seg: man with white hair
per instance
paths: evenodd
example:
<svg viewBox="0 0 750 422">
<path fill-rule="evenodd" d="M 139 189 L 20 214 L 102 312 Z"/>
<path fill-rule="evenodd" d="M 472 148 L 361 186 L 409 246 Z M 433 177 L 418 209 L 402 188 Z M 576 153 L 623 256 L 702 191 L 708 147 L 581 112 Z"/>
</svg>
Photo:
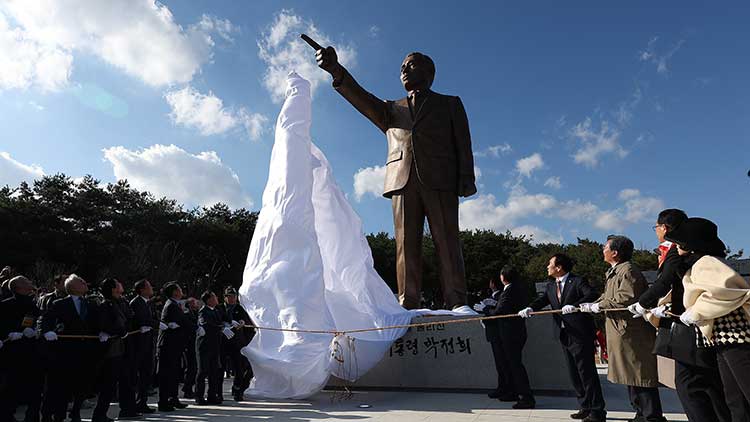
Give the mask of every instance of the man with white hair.
<svg viewBox="0 0 750 422">
<path fill-rule="evenodd" d="M 53 421 L 64 421 L 68 403 L 72 400 L 73 404 L 70 413 L 71 422 L 81 422 L 80 409 L 93 380 L 93 370 L 96 366 L 95 357 L 95 344 L 88 340 L 66 339 L 66 341 L 55 344 L 56 348 L 54 354 L 58 359 L 49 375 L 50 395 L 55 402 L 51 404 Z M 49 342 L 57 342 L 57 334 L 74 335 L 93 335 L 98 334 L 96 321 L 94 320 L 95 304 L 87 302 L 85 296 L 88 291 L 86 280 L 72 273 L 65 281 L 65 288 L 69 296 L 54 301 L 49 310 L 42 318 L 41 329 L 45 340 Z"/>
<path fill-rule="evenodd" d="M 13 416 L 18 405 L 22 403 L 27 404 L 25 421 L 38 421 L 41 398 L 41 388 L 42 372 L 37 360 L 37 335 L 34 325 L 40 313 L 34 300 L 35 287 L 31 281 L 23 276 L 15 276 L 8 281 L 8 287 L 12 295 L 0 302 L 0 340 L 8 339 L 0 353 L 0 366 L 6 375 L 6 381 L 0 388 L 0 420 L 13 420 Z"/>
</svg>

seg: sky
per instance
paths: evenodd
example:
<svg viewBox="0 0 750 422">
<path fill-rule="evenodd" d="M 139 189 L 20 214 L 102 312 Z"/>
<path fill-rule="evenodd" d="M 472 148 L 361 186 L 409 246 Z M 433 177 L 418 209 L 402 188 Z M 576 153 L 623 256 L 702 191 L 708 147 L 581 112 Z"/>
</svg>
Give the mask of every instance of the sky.
<svg viewBox="0 0 750 422">
<path fill-rule="evenodd" d="M 484 2 L 384 1 L 374 2 L 294 1 L 0 0 L 0 187 L 60 172 L 76 178 L 89 174 L 106 183 L 126 178 L 133 187 L 178 200 L 189 208 L 223 202 L 234 208 L 260 209 L 274 137 L 274 125 L 283 100 L 286 74 L 293 69 L 313 83 L 313 140 L 328 157 L 339 183 L 369 232 L 393 232 L 390 201 L 382 197 L 386 137 L 331 88 L 329 76 L 315 66 L 313 51 L 298 38 L 304 31 L 322 44 L 336 47 L 340 60 L 364 87 L 382 99 L 398 99 L 405 95 L 398 77 L 401 61 L 411 50 L 430 54 L 437 68 L 433 91 L 461 97 L 469 118 L 479 193 L 460 202 L 460 226 L 465 229 L 488 229 L 532 236 L 534 242 L 575 242 L 578 237 L 602 241 L 611 233 L 626 234 L 642 249 L 657 246 L 652 228 L 659 210 L 675 207 L 718 223 L 720 237 L 733 250 L 750 249 L 750 153 L 750 5 L 738 2 L 721 7 L 703 2 Z"/>
</svg>

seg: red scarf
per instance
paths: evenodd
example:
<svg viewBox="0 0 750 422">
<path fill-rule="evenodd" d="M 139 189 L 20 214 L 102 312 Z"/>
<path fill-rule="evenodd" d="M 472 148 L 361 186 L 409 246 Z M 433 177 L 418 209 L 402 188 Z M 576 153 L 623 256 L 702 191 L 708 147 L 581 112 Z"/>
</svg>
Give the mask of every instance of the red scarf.
<svg viewBox="0 0 750 422">
<path fill-rule="evenodd" d="M 665 259 L 667 254 L 669 251 L 674 245 L 673 243 L 668 241 L 664 241 L 659 245 L 658 249 L 660 254 L 658 258 L 658 265 L 660 268 Z"/>
</svg>

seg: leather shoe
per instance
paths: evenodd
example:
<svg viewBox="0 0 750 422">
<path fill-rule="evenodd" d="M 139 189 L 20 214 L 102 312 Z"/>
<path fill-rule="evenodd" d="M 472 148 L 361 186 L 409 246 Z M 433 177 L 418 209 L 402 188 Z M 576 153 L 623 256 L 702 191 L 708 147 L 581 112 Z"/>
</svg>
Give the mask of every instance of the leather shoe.
<svg viewBox="0 0 750 422">
<path fill-rule="evenodd" d="M 510 393 L 503 393 L 497 398 L 499 401 L 506 402 L 517 402 L 519 399 L 518 395 Z"/>
<path fill-rule="evenodd" d="M 511 407 L 514 409 L 534 409 L 535 407 L 535 401 L 527 400 L 520 400 Z"/>
<path fill-rule="evenodd" d="M 198 405 L 203 405 L 207 404 L 206 400 L 202 397 L 196 397 L 195 402 Z"/>
<path fill-rule="evenodd" d="M 244 400 L 244 395 L 242 394 L 235 394 L 233 397 L 234 400 L 238 402 L 240 402 Z"/>
<path fill-rule="evenodd" d="M 503 393 L 499 390 L 494 390 L 490 392 L 486 395 L 491 399 L 498 399 Z"/>
<path fill-rule="evenodd" d="M 589 414 L 585 419 L 584 417 L 583 422 L 606 422 L 606 417 L 604 416 Z"/>
<path fill-rule="evenodd" d="M 582 409 L 577 412 L 570 415 L 571 419 L 578 419 L 582 420 L 589 416 L 590 412 L 591 411 Z"/>
<path fill-rule="evenodd" d="M 134 411 L 127 412 L 123 412 L 121 411 L 118 416 L 119 421 L 120 420 L 125 419 L 132 419 L 137 418 L 142 416 L 142 414 Z"/>
<path fill-rule="evenodd" d="M 148 406 L 141 406 L 143 407 L 138 407 L 136 410 L 137 413 L 146 414 L 150 414 L 155 413 L 156 409 L 153 408 Z"/>
<path fill-rule="evenodd" d="M 206 401 L 206 404 L 213 405 L 221 405 L 223 402 L 217 399 L 210 399 Z"/>
<path fill-rule="evenodd" d="M 188 407 L 188 405 L 179 401 L 175 401 L 170 403 L 171 406 L 177 409 L 183 409 Z"/>
<path fill-rule="evenodd" d="M 158 411 L 161 412 L 171 412 L 177 410 L 171 405 L 158 405 Z"/>
</svg>

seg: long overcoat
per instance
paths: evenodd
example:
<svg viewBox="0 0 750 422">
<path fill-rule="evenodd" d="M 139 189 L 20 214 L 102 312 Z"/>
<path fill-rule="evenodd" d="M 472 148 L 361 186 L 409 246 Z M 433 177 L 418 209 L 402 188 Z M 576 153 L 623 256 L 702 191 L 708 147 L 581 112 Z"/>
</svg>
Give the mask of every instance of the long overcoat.
<svg viewBox="0 0 750 422">
<path fill-rule="evenodd" d="M 606 328 L 608 356 L 608 380 L 613 383 L 644 387 L 658 387 L 658 377 L 656 356 L 652 353 L 656 335 L 655 329 L 642 318 L 633 318 L 631 313 L 626 311 L 606 312 Z M 637 266 L 628 261 L 619 264 L 609 269 L 606 275 L 606 284 L 604 293 L 597 301 L 601 309 L 624 308 L 635 302 L 642 293 L 648 289 L 646 280 Z"/>
</svg>

